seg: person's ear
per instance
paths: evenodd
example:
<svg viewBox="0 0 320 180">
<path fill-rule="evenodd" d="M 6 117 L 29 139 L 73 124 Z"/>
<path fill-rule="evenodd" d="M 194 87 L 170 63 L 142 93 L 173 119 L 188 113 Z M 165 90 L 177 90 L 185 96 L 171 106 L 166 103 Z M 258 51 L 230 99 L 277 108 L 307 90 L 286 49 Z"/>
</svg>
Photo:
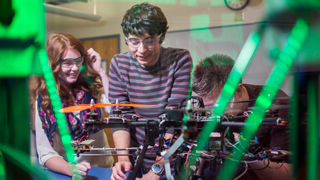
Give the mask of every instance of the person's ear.
<svg viewBox="0 0 320 180">
<path fill-rule="evenodd" d="M 125 44 L 128 45 L 127 41 L 127 37 L 125 37 Z"/>
<path fill-rule="evenodd" d="M 242 97 L 243 93 L 242 88 L 243 90 L 243 85 L 240 83 L 239 83 L 236 89 L 236 92 L 235 92 L 239 99 Z"/>
</svg>

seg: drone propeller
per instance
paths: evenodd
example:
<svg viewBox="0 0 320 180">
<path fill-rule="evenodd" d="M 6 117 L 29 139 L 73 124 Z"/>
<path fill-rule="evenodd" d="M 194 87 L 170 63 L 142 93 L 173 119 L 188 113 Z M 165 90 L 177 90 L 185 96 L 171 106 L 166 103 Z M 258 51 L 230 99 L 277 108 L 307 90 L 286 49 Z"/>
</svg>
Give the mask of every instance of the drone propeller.
<svg viewBox="0 0 320 180">
<path fill-rule="evenodd" d="M 93 106 L 98 107 L 102 107 L 111 106 L 115 106 L 119 107 L 120 106 L 135 107 L 148 107 L 153 106 L 155 105 L 150 105 L 136 104 L 96 104 Z"/>
<path fill-rule="evenodd" d="M 80 111 L 88 109 L 101 108 L 101 107 L 114 106 L 119 107 L 119 106 L 136 107 L 146 107 L 153 106 L 155 105 L 150 105 L 134 104 L 79 104 L 81 105 L 66 107 L 60 110 L 59 111 L 63 113 L 68 113 L 76 111 Z"/>
<path fill-rule="evenodd" d="M 85 110 L 91 108 L 91 105 L 89 104 L 80 104 L 82 105 L 74 106 L 66 107 L 60 110 L 59 111 L 63 113 L 68 113 L 76 111 L 80 111 Z"/>
</svg>

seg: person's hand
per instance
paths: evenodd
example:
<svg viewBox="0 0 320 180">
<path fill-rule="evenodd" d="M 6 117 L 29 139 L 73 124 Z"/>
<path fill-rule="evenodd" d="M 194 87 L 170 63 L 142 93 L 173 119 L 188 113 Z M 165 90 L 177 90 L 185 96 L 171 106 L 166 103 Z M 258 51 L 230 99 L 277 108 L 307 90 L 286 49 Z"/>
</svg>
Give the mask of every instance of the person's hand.
<svg viewBox="0 0 320 180">
<path fill-rule="evenodd" d="M 93 48 L 91 48 L 86 52 L 88 52 L 88 56 L 89 56 L 92 62 L 92 66 L 94 70 L 98 73 L 99 73 L 102 68 L 101 65 L 101 59 L 100 54 L 96 52 Z"/>
<path fill-rule="evenodd" d="M 76 164 L 76 168 L 73 168 L 73 178 L 75 178 L 76 174 L 75 176 L 75 172 L 77 169 L 79 173 L 82 177 L 84 180 L 87 176 L 88 172 L 91 168 L 91 167 L 90 163 L 86 162 L 84 162 Z"/>
<path fill-rule="evenodd" d="M 151 171 L 153 170 L 151 170 L 146 174 L 141 177 L 143 178 L 136 178 L 136 180 L 160 180 L 161 176 L 160 175 L 156 175 L 156 174 Z"/>
<path fill-rule="evenodd" d="M 235 141 L 239 141 L 239 133 L 233 132 L 234 137 Z"/>
<path fill-rule="evenodd" d="M 120 180 L 125 179 L 127 178 L 125 174 L 126 172 L 130 171 L 130 170 L 132 166 L 131 162 L 129 161 L 120 161 L 115 164 L 115 165 L 112 169 L 112 174 L 110 179 L 113 180 Z"/>
<path fill-rule="evenodd" d="M 221 134 L 218 132 L 210 132 L 212 133 L 208 136 L 211 137 L 221 137 Z"/>
</svg>

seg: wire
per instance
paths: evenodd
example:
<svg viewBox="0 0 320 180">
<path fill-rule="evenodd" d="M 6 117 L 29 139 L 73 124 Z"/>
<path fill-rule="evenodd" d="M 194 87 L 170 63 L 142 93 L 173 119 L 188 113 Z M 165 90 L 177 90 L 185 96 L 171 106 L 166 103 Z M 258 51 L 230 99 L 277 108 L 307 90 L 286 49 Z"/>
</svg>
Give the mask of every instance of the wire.
<svg viewBox="0 0 320 180">
<path fill-rule="evenodd" d="M 225 130 L 223 137 L 225 137 L 227 133 L 227 132 L 229 129 L 229 128 L 228 126 Z M 225 119 L 229 122 L 228 118 L 225 116 L 224 115 L 224 119 Z"/>
<path fill-rule="evenodd" d="M 247 171 L 248 165 L 246 161 L 244 161 L 245 165 L 245 170 L 241 173 L 243 174 L 241 174 L 237 177 L 233 179 L 236 180 L 237 180 L 243 176 Z"/>
<path fill-rule="evenodd" d="M 189 157 L 192 147 L 194 143 L 192 143 L 189 150 L 188 151 L 186 159 L 186 165 L 185 163 L 186 167 L 185 165 L 186 173 L 186 177 L 188 174 L 188 166 L 189 162 L 187 161 L 189 161 Z"/>
<path fill-rule="evenodd" d="M 252 161 L 246 161 L 248 164 L 258 162 L 260 160 L 254 160 Z M 245 161 L 240 161 L 243 162 Z"/>
<path fill-rule="evenodd" d="M 77 143 L 80 143 L 84 137 L 87 138 L 89 138 L 85 135 L 83 136 L 79 139 L 78 138 Z"/>
<path fill-rule="evenodd" d="M 217 155 L 212 155 L 204 151 L 201 152 L 204 157 L 215 157 Z M 203 157 L 202 156 L 202 158 L 203 158 Z"/>
<path fill-rule="evenodd" d="M 227 138 L 225 138 L 225 142 L 229 144 L 229 146 L 230 144 L 232 148 L 233 147 L 238 150 L 238 151 L 244 155 L 246 153 L 241 151 L 243 150 L 241 150 L 236 146 L 235 145 L 239 143 L 239 140 L 236 144 L 232 144 Z"/>
<path fill-rule="evenodd" d="M 256 162 L 260 161 L 259 160 L 247 161 L 241 161 L 230 158 L 225 158 L 232 161 L 241 162 L 247 162 L 248 164 Z M 250 168 L 249 167 L 249 169 L 250 169 Z"/>
<path fill-rule="evenodd" d="M 246 149 L 241 143 L 241 142 L 240 138 L 239 141 L 238 141 L 241 147 L 243 148 L 244 152 L 248 152 L 249 154 L 253 154 L 246 150 Z"/>
<path fill-rule="evenodd" d="M 265 164 L 264 160 L 265 162 L 265 159 L 263 159 L 263 161 L 266 166 L 264 168 L 256 169 L 251 168 L 247 167 L 249 170 L 263 170 L 269 167 L 269 158 L 268 160 L 268 164 Z"/>
<path fill-rule="evenodd" d="M 155 144 L 152 148 L 150 152 L 150 157 L 153 161 L 154 159 L 152 157 L 152 153 L 153 149 L 157 146 L 160 146 L 157 144 Z"/>
<path fill-rule="evenodd" d="M 280 169 L 283 165 L 285 161 L 285 159 L 284 159 L 281 164 L 280 166 L 274 168 L 272 167 L 268 167 L 271 169 Z M 268 160 L 269 160 L 269 159 L 268 158 Z"/>
<path fill-rule="evenodd" d="M 192 143 L 189 150 L 188 151 L 187 156 L 186 159 L 187 157 L 186 161 L 188 162 L 188 158 L 191 150 L 194 143 Z"/>
<path fill-rule="evenodd" d="M 179 177 L 183 177 L 180 173 L 180 172 L 179 168 L 182 166 L 179 166 L 180 161 L 179 159 L 179 162 L 177 158 L 176 166 L 174 167 L 176 171 L 179 175 Z M 187 170 L 185 166 L 186 172 L 187 174 Z M 183 154 L 188 154 L 186 153 L 180 153 Z M 180 157 L 182 157 L 181 155 Z M 184 164 L 186 164 L 185 162 Z M 185 175 L 184 177 L 186 177 Z"/>
<path fill-rule="evenodd" d="M 264 151 L 262 152 L 265 153 L 261 156 L 259 157 L 261 158 L 265 158 L 267 155 L 268 154 Z"/>
<path fill-rule="evenodd" d="M 179 168 L 180 167 L 176 166 L 176 170 L 180 177 L 182 177 L 182 175 L 180 173 Z"/>
<path fill-rule="evenodd" d="M 168 148 L 169 149 L 170 148 L 170 144 L 173 138 L 173 137 L 169 139 L 168 139 L 169 140 L 168 145 L 169 143 Z M 158 160 L 155 160 L 155 162 L 158 162 L 162 160 L 163 158 L 163 156 L 160 156 L 162 157 Z M 159 146 L 157 143 L 151 150 L 150 153 L 151 154 L 152 150 L 153 150 L 156 145 Z M 167 141 L 166 143 L 167 140 L 166 139 L 165 141 L 165 145 L 167 145 Z M 152 155 L 150 155 L 151 159 L 153 160 L 151 156 Z"/>
</svg>

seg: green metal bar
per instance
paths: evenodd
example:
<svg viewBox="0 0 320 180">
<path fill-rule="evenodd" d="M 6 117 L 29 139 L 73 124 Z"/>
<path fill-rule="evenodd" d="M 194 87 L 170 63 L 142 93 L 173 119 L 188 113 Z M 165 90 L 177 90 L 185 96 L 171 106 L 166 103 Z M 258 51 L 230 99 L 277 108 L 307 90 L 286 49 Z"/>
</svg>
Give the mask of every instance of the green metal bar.
<svg viewBox="0 0 320 180">
<path fill-rule="evenodd" d="M 190 80 L 188 94 L 188 99 L 187 97 L 188 101 L 191 97 L 192 93 L 192 84 L 193 70 L 193 66 L 191 69 Z M 185 113 L 183 119 L 183 130 L 187 129 L 186 128 L 186 124 L 189 118 L 187 117 L 189 117 L 188 113 Z M 190 109 L 191 103 L 190 105 L 187 101 L 187 105 L 186 108 L 189 109 Z"/>
<path fill-rule="evenodd" d="M 254 54 L 258 47 L 261 40 L 261 31 L 265 28 L 260 26 L 257 31 L 252 32 L 248 38 L 248 39 L 245 44 L 228 78 L 226 83 L 223 88 L 220 96 L 217 103 L 216 102 L 217 106 L 213 108 L 212 116 L 221 116 L 225 109 L 229 101 L 233 95 L 244 73 Z M 206 141 L 201 141 L 204 143 L 208 141 L 210 133 L 215 130 L 216 127 L 219 122 L 217 121 L 212 121 L 208 126 L 203 129 L 203 133 L 207 133 L 202 136 L 200 135 L 199 139 L 207 138 L 204 140 Z M 229 169 L 227 173 L 232 175 L 235 171 L 235 169 Z M 203 149 L 203 148 L 205 144 L 201 144 L 199 148 Z M 234 164 L 236 163 L 230 161 L 229 164 Z M 213 127 L 212 130 L 208 128 Z M 221 173 L 218 174 L 221 175 Z"/>
<path fill-rule="evenodd" d="M 48 88 L 49 97 L 50 97 L 53 110 L 61 137 L 61 140 L 65 150 L 67 159 L 71 166 L 71 169 L 75 168 L 75 164 L 77 164 L 76 155 L 75 157 L 75 152 L 72 148 L 71 141 L 72 140 L 69 132 L 68 129 L 65 117 L 65 115 L 59 111 L 62 107 L 60 98 L 58 94 L 57 95 L 57 90 L 51 69 L 49 65 L 48 58 L 45 50 L 43 48 L 39 50 L 39 57 L 43 72 L 45 81 Z M 76 171 L 76 173 L 74 177 L 76 179 L 82 179 L 78 171 Z"/>
<path fill-rule="evenodd" d="M 40 171 L 39 169 L 34 167 L 30 165 L 30 156 L 24 152 L 13 147 L 9 147 L 9 146 L 2 143 L 0 143 L 0 152 L 2 157 L 2 153 L 5 154 L 6 158 L 16 165 L 18 167 L 25 171 L 25 172 L 30 174 L 31 173 L 43 180 L 48 180 L 53 179 L 48 176 Z M 2 173 L 0 176 L 1 180 L 2 180 Z M 6 179 L 6 178 L 7 177 L 3 178 Z"/>
<path fill-rule="evenodd" d="M 2 107 L 2 113 L 0 113 L 0 119 L 1 119 L 0 123 L 0 127 L 4 127 L 8 127 L 7 121 L 9 118 L 9 109 L 7 105 L 7 99 L 8 95 L 6 87 L 4 81 L 0 79 L 0 97 L 1 97 L 4 99 L 0 101 L 0 107 Z M 1 128 L 1 130 L 0 134 L 2 137 L 1 136 L 1 141 L 4 143 L 8 143 L 8 139 L 9 135 L 8 128 L 2 129 L 4 128 Z M 4 172 L 2 173 L 1 173 L 5 178 L 5 180 L 7 176 L 5 166 L 5 161 L 4 157 L 1 152 L 1 158 L 2 158 L 0 162 L 0 172 Z M 2 179 L 2 175 L 1 177 L 0 179 Z"/>
<path fill-rule="evenodd" d="M 261 38 L 261 31 L 265 27 L 259 26 L 257 30 L 252 32 L 249 36 L 242 49 L 230 74 L 225 85 L 224 86 L 220 95 L 216 103 L 217 106 L 214 107 L 211 114 L 213 117 L 221 116 L 225 109 L 229 101 L 233 95 L 242 77 L 242 76 L 251 60 L 253 56 L 259 45 Z M 204 149 L 207 141 L 208 141 L 210 133 L 215 130 L 219 122 L 218 121 L 209 121 L 204 125 L 203 129 L 200 134 L 197 141 L 197 147 L 192 149 L 191 153 L 195 158 L 192 158 L 190 164 L 194 164 L 194 162 L 197 156 L 200 156 L 196 152 Z M 185 174 L 186 170 L 184 167 L 180 174 Z M 184 119 L 184 125 L 186 122 L 186 115 Z"/>
<path fill-rule="evenodd" d="M 290 138 L 290 149 L 293 153 L 290 157 L 290 161 L 292 164 L 292 168 L 291 179 L 293 180 L 297 179 L 297 175 L 299 167 L 298 160 L 299 153 L 298 150 L 298 141 L 299 123 L 299 119 L 298 117 L 300 116 L 299 111 L 299 95 L 298 76 L 297 73 L 294 77 L 293 88 L 294 91 L 291 99 L 290 106 L 290 122 L 289 120 L 290 126 L 289 136 Z"/>
<path fill-rule="evenodd" d="M 187 126 L 186 126 L 189 119 L 189 115 L 186 111 L 185 113 L 183 119 L 183 125 L 182 129 L 183 133 L 182 131 L 183 136 L 180 137 L 182 138 L 186 138 L 184 132 L 187 128 Z M 189 88 L 188 92 L 188 96 L 187 100 L 189 100 L 190 100 L 192 93 L 192 82 L 193 72 L 194 74 L 193 69 L 193 68 L 192 66 L 190 77 Z M 187 112 L 191 107 L 191 103 L 188 101 L 187 101 L 186 110 Z M 187 171 L 185 170 L 187 169 L 183 168 L 182 173 L 183 174 Z M 184 177 L 179 177 L 182 178 Z"/>
<path fill-rule="evenodd" d="M 0 151 L 0 179 L 5 180 L 6 180 L 6 173 L 4 165 L 4 160 L 2 151 Z"/>
<path fill-rule="evenodd" d="M 220 96 L 217 101 L 216 105 L 213 109 L 211 115 L 213 117 L 222 115 L 224 111 L 227 106 L 229 101 L 232 97 L 242 77 L 242 76 L 251 60 L 260 42 L 261 36 L 259 31 L 255 31 L 250 34 L 232 70 L 226 83 L 223 88 Z M 217 121 L 210 121 L 208 122 L 207 122 L 202 131 L 199 137 L 200 141 L 201 142 L 198 142 L 197 150 L 201 150 L 205 147 L 205 143 L 208 141 L 210 133 L 214 131 L 216 127 L 219 122 Z"/>
<path fill-rule="evenodd" d="M 0 92 L 1 96 L 0 101 L 0 106 L 3 111 L 0 116 L 0 143 L 10 146 L 19 150 L 29 155 L 29 132 L 30 134 L 29 125 L 29 119 L 28 96 L 27 83 L 26 78 L 0 78 Z M 4 162 L 0 161 L 2 169 L 0 171 L 6 171 L 6 179 L 29 179 L 28 174 L 20 169 L 16 165 L 9 161 L 5 155 L 3 156 Z M 30 164 L 30 160 L 26 162 Z"/>
<path fill-rule="evenodd" d="M 270 106 L 280 87 L 286 75 L 293 63 L 296 57 L 298 52 L 300 51 L 301 45 L 304 41 L 308 33 L 309 28 L 307 22 L 303 19 L 299 18 L 296 22 L 288 38 L 288 44 L 284 48 L 284 52 L 280 54 L 272 71 L 267 81 L 266 86 L 264 86 L 258 97 L 254 106 L 253 112 L 246 121 L 246 123 L 243 129 L 243 136 L 245 140 L 242 144 L 246 149 L 250 141 L 254 136 L 264 116 L 266 111 Z M 230 172 L 228 173 L 220 173 L 218 177 L 219 180 L 224 180 L 231 179 L 235 170 L 239 164 L 239 160 L 243 157 L 239 155 L 233 159 L 238 163 L 235 163 L 227 160 L 223 167 L 222 172 Z M 233 147 L 232 154 L 233 154 L 237 151 Z"/>
<path fill-rule="evenodd" d="M 317 107 L 318 109 L 317 102 L 317 90 L 315 80 L 314 78 L 309 78 L 307 86 L 307 101 L 308 119 L 307 128 L 308 126 L 307 135 L 307 155 L 308 161 L 307 172 L 308 170 L 307 176 L 308 180 L 311 180 L 318 179 L 317 173 L 318 165 L 318 138 L 319 134 L 318 125 L 319 125 L 317 115 Z"/>
</svg>

